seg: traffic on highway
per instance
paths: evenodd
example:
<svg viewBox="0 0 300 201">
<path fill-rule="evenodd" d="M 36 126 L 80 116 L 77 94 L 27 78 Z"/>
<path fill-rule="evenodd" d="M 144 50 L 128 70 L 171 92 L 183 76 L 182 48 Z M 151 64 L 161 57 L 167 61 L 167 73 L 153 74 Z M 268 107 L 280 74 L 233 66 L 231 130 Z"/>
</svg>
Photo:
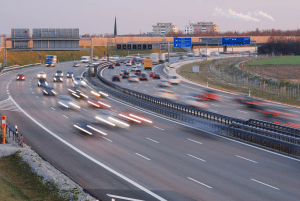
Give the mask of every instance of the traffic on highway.
<svg viewBox="0 0 300 201">
<path fill-rule="evenodd" d="M 7 90 L 0 90 L 0 108 L 2 113 L 9 117 L 9 122 L 18 122 L 19 133 L 24 133 L 24 141 L 57 168 L 79 184 L 95 197 L 102 200 L 111 200 L 112 195 L 133 200 L 277 200 L 298 200 L 300 196 L 297 186 L 300 186 L 299 160 L 279 153 L 229 138 L 221 137 L 190 126 L 185 123 L 148 110 L 116 98 L 103 88 L 90 83 L 86 77 L 88 68 L 85 63 L 90 57 L 85 57 L 79 62 L 61 62 L 50 68 L 43 65 L 11 71 L 1 74 L 0 87 Z M 299 113 L 300 109 L 268 102 L 245 96 L 218 91 L 205 86 L 201 86 L 186 82 L 178 75 L 165 73 L 165 63 L 160 62 L 152 65 L 149 56 L 119 57 L 98 73 L 106 79 L 120 86 L 139 92 L 203 110 L 245 120 L 256 119 L 293 125 L 300 125 Z M 194 57 L 170 57 L 170 63 L 175 63 L 204 58 Z M 89 79 L 102 84 L 96 76 Z M 97 61 L 101 65 L 107 61 Z M 221 56 L 211 56 L 216 59 Z"/>
</svg>

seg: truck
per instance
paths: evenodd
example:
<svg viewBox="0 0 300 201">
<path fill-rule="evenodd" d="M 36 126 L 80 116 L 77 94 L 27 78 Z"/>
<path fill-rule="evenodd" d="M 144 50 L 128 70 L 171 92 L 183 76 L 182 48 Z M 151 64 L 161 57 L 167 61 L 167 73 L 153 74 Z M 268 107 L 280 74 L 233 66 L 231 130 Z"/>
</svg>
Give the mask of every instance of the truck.
<svg viewBox="0 0 300 201">
<path fill-rule="evenodd" d="M 153 64 L 153 60 L 151 59 L 144 59 L 144 70 L 149 70 L 147 69 L 152 70 Z"/>
<path fill-rule="evenodd" d="M 201 55 L 202 53 L 202 57 L 206 57 L 210 56 L 210 50 L 205 51 L 207 50 L 202 50 Z"/>
<path fill-rule="evenodd" d="M 46 67 L 55 67 L 56 61 L 57 63 L 57 56 L 55 55 L 46 55 Z"/>
<path fill-rule="evenodd" d="M 165 63 L 165 53 L 160 53 L 159 56 L 159 63 Z"/>
<path fill-rule="evenodd" d="M 90 56 L 83 56 L 82 55 L 81 60 L 82 63 L 86 63 L 90 62 Z"/>
<path fill-rule="evenodd" d="M 151 53 L 150 58 L 151 60 L 152 58 L 153 64 L 158 64 L 159 62 L 159 53 Z"/>
</svg>

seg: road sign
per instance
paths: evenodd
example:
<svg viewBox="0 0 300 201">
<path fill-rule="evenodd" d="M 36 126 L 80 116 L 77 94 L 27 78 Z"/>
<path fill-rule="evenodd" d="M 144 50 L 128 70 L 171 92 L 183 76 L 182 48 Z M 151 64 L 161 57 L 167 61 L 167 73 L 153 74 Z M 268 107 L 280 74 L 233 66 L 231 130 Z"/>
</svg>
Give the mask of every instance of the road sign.
<svg viewBox="0 0 300 201">
<path fill-rule="evenodd" d="M 250 45 L 251 42 L 250 37 L 223 37 L 222 40 L 222 46 L 241 46 Z"/>
<path fill-rule="evenodd" d="M 191 38 L 174 38 L 174 47 L 190 47 L 192 46 L 192 42 Z"/>
</svg>

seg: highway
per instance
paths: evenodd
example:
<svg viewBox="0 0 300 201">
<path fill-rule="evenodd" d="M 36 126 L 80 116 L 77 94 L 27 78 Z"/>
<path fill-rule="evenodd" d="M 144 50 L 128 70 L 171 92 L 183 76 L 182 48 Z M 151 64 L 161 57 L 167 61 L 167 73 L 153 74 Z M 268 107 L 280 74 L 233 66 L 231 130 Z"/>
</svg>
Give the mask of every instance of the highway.
<svg viewBox="0 0 300 201">
<path fill-rule="evenodd" d="M 41 71 L 47 72 L 48 80 L 60 95 L 68 94 L 68 90 L 72 85 L 72 81 L 65 78 L 64 83 L 53 83 L 52 78 L 56 70 L 62 70 L 65 75 L 67 71 L 72 71 L 76 74 L 82 74 L 86 69 L 83 64 L 79 67 L 72 67 L 72 62 L 58 63 L 55 68 L 47 68 L 43 66 L 8 72 L 0 75 L 0 110 L 0 115 L 6 115 L 10 125 L 18 125 L 19 130 L 24 136 L 24 141 L 32 147 L 37 153 L 88 191 L 101 200 L 109 200 L 114 197 L 118 200 L 129 198 L 139 200 L 263 200 L 299 200 L 300 196 L 298 189 L 300 182 L 299 160 L 294 159 L 238 142 L 206 133 L 187 127 L 182 124 L 137 108 L 121 101 L 111 98 L 105 100 L 112 106 L 112 110 L 121 111 L 125 110 L 140 114 L 152 120 L 154 124 L 132 125 L 129 130 L 121 129 L 112 129 L 106 126 L 100 127 L 106 136 L 99 134 L 91 136 L 79 132 L 73 125 L 78 122 L 81 117 L 92 118 L 103 110 L 90 107 L 84 100 L 77 100 L 81 107 L 80 111 L 65 110 L 58 107 L 56 98 L 42 95 L 42 88 L 37 87 L 36 74 Z M 122 81 L 121 83 L 131 87 L 135 90 L 150 90 L 157 84 L 153 81 L 141 83 L 134 86 Z M 188 87 L 195 87 L 186 83 L 177 86 L 184 94 Z M 18 73 L 26 74 L 26 80 L 22 82 L 15 80 Z M 229 114 L 230 109 L 221 107 L 220 110 L 213 108 L 218 112 Z M 92 86 L 81 89 L 88 95 Z M 247 118 L 250 114 L 241 112 L 240 117 Z M 126 67 L 116 67 L 116 71 Z M 157 67 L 156 71 L 161 71 L 161 67 Z M 101 89 L 93 88 L 97 91 Z"/>
</svg>

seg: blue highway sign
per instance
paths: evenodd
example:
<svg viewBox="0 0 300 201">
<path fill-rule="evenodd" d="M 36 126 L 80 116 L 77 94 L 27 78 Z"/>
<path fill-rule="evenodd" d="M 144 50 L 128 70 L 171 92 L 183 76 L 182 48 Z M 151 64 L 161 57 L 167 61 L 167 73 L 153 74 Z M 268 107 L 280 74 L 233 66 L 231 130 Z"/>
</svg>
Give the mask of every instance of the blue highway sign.
<svg viewBox="0 0 300 201">
<path fill-rule="evenodd" d="M 222 46 L 241 46 L 250 45 L 251 42 L 250 37 L 223 37 L 222 40 Z"/>
<path fill-rule="evenodd" d="M 174 38 L 174 47 L 190 47 L 192 46 L 192 42 L 191 38 Z"/>
</svg>

